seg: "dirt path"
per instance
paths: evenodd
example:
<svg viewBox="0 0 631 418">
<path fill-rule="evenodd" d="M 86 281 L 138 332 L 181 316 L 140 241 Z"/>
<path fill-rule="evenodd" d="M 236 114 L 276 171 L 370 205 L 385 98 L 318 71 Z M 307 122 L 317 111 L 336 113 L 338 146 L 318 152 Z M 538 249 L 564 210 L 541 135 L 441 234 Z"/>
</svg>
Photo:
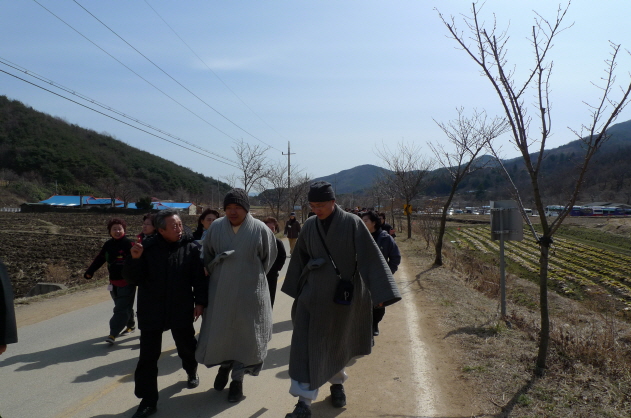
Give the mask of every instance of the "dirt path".
<svg viewBox="0 0 631 418">
<path fill-rule="evenodd" d="M 343 416 L 381 416 L 385 410 L 394 416 L 417 417 L 438 416 L 461 417 L 480 416 L 480 408 L 476 403 L 467 382 L 462 379 L 462 366 L 458 357 L 458 351 L 446 336 L 446 332 L 441 323 L 441 309 L 423 284 L 424 278 L 437 274 L 450 274 L 444 270 L 438 269 L 419 271 L 419 260 L 410 263 L 405 257 L 396 276 L 403 298 L 402 302 L 388 308 L 372 355 L 358 361 L 352 369 L 353 384 L 348 389 L 349 398 L 362 399 L 361 404 L 345 411 Z M 17 307 L 16 313 L 19 327 L 30 325 L 105 301 L 110 298 L 105 286 L 81 291 Z"/>
<path fill-rule="evenodd" d="M 15 309 L 18 328 L 34 324 L 57 316 L 93 305 L 111 299 L 106 285 L 97 288 L 81 291 L 37 301 L 31 303 L 18 305 Z"/>
</svg>

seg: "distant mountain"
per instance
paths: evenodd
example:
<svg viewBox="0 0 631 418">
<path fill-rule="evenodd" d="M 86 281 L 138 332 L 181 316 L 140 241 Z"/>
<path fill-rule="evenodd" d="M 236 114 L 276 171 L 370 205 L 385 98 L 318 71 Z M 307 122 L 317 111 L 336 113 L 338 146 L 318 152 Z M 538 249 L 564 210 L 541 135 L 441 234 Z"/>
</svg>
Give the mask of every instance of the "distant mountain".
<svg viewBox="0 0 631 418">
<path fill-rule="evenodd" d="M 108 191 L 116 190 L 116 198 L 124 194 L 132 201 L 144 196 L 158 196 L 162 199 L 208 203 L 229 189 L 228 185 L 149 153 L 130 146 L 120 141 L 94 131 L 70 124 L 63 120 L 35 110 L 5 96 L 0 96 L 0 179 L 9 191 L 29 202 L 45 199 L 56 192 L 60 194 L 89 194 L 110 197 Z"/>
<path fill-rule="evenodd" d="M 326 181 L 332 184 L 335 190 L 336 194 L 357 193 L 362 193 L 370 188 L 383 169 L 377 166 L 367 164 L 341 171 L 335 174 L 314 179 L 314 181 Z"/>
<path fill-rule="evenodd" d="M 583 183 L 579 200 L 586 201 L 612 201 L 631 204 L 631 126 L 631 120 L 613 125 L 607 132 L 610 136 L 592 160 L 586 177 Z M 541 185 L 544 195 L 551 201 L 558 199 L 571 188 L 575 181 L 576 167 L 581 161 L 584 154 L 581 141 L 575 140 L 556 148 L 546 150 L 542 167 Z M 458 193 L 470 200 L 493 200 L 511 198 L 511 189 L 500 167 L 490 155 L 484 155 L 478 158 L 478 163 L 486 167 L 465 178 L 459 186 Z M 381 168 L 373 165 L 363 165 L 316 179 L 328 181 L 337 186 L 337 194 L 351 193 L 361 194 L 371 187 Z M 530 180 L 525 171 L 522 158 L 519 157 L 502 161 L 523 194 L 522 198 L 529 199 L 530 187 Z M 437 168 L 428 175 L 431 180 L 425 193 L 430 196 L 444 196 L 449 193 L 450 183 L 447 172 L 444 168 Z M 531 156 L 536 157 L 536 153 Z"/>
</svg>

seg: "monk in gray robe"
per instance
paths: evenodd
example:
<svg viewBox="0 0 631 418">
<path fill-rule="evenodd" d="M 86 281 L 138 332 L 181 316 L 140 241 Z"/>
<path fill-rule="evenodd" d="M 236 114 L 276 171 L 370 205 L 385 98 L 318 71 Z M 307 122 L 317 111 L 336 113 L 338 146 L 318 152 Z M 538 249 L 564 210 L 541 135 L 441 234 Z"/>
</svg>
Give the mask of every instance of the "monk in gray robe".
<svg viewBox="0 0 631 418">
<path fill-rule="evenodd" d="M 246 192 L 241 189 L 233 189 L 224 198 L 224 209 L 226 216 L 215 220 L 207 231 L 203 244 L 204 264 L 209 274 L 209 294 L 208 305 L 204 312 L 196 353 L 196 361 L 209 367 L 220 365 L 213 387 L 219 391 L 224 389 L 232 371 L 228 402 L 239 402 L 243 396 L 243 379 L 245 374 L 258 375 L 267 354 L 267 344 L 272 338 L 272 310 L 266 275 L 276 258 L 277 253 L 275 237 L 266 225 L 249 214 L 250 205 Z"/>
<path fill-rule="evenodd" d="M 317 215 L 306 220 L 300 234 L 281 290 L 295 299 L 292 312 L 293 330 L 290 352 L 289 373 L 291 380 L 290 394 L 299 397 L 297 408 L 285 418 L 307 418 L 311 416 L 310 404 L 317 396 L 319 387 L 327 382 L 331 383 L 331 399 L 334 407 L 341 407 L 347 404 L 343 384 L 347 378 L 345 367 L 352 358 L 370 354 L 372 345 L 372 309 L 398 302 L 401 298 L 389 268 L 365 225 L 359 217 L 345 212 L 335 204 L 335 196 L 330 184 L 326 182 L 316 182 L 311 185 L 308 197 L 312 211 Z"/>
</svg>

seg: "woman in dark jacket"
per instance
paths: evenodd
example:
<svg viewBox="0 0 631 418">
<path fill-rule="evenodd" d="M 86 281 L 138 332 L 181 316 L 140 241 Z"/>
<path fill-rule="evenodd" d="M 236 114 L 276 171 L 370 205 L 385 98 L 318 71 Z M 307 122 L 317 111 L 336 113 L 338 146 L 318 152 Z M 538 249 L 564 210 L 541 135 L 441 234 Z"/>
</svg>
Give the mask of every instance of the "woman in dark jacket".
<svg viewBox="0 0 631 418">
<path fill-rule="evenodd" d="M 366 225 L 376 243 L 385 259 L 393 275 L 396 271 L 401 261 L 401 255 L 397 245 L 393 238 L 385 231 L 381 229 L 381 218 L 373 211 L 368 211 L 362 215 L 362 219 Z M 379 335 L 378 323 L 382 320 L 385 314 L 385 308 L 373 308 L 373 335 L 375 336 Z"/>
<path fill-rule="evenodd" d="M 142 243 L 144 239 L 152 235 L 156 232 L 155 227 L 153 223 L 153 214 L 148 213 L 143 216 L 143 220 L 142 229 L 141 233 L 137 235 L 137 242 Z"/>
<path fill-rule="evenodd" d="M 136 287 L 127 283 L 122 274 L 122 268 L 134 242 L 125 236 L 127 223 L 122 219 L 114 218 L 109 221 L 107 225 L 108 232 L 111 238 L 105 242 L 101 250 L 84 274 L 84 279 L 91 279 L 95 273 L 103 264 L 107 263 L 110 282 L 108 289 L 114 302 L 113 315 L 109 321 L 110 332 L 105 341 L 112 346 L 119 334 L 126 335 L 135 331 L 135 323 L 133 305 L 135 297 Z"/>
<path fill-rule="evenodd" d="M 284 235 L 288 238 L 290 246 L 290 257 L 293 252 L 297 239 L 301 229 L 301 225 L 297 220 L 294 211 L 290 215 L 290 219 L 286 222 L 284 231 Z"/>
<path fill-rule="evenodd" d="M 202 212 L 198 219 L 198 224 L 197 228 L 193 233 L 193 238 L 196 240 L 202 240 L 203 238 L 204 232 L 208 230 L 213 221 L 219 218 L 220 214 L 216 210 L 208 208 Z"/>
<path fill-rule="evenodd" d="M 283 243 L 280 239 L 276 238 L 277 256 L 275 261 L 266 276 L 267 278 L 268 286 L 270 294 L 271 303 L 272 309 L 274 305 L 275 296 L 279 274 L 286 260 L 286 251 Z M 273 217 L 264 218 L 264 223 L 276 234 L 279 230 L 278 221 Z"/>
</svg>

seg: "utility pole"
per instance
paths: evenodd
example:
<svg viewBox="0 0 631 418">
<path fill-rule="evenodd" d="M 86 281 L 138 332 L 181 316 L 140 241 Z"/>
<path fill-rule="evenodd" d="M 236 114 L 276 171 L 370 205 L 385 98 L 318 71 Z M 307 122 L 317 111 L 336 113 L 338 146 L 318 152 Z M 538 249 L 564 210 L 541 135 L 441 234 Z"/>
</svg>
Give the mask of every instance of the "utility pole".
<svg viewBox="0 0 631 418">
<path fill-rule="evenodd" d="M 291 173 L 291 166 L 290 159 L 292 154 L 290 151 L 290 143 L 288 140 L 288 153 L 286 154 L 283 151 L 282 155 L 283 155 L 287 155 L 288 159 L 288 175 L 287 173 L 288 179 L 287 188 L 288 208 L 288 216 L 292 211 L 293 207 L 290 207 L 291 202 L 289 200 L 289 194 L 291 186 L 291 179 L 290 181 Z"/>
</svg>

